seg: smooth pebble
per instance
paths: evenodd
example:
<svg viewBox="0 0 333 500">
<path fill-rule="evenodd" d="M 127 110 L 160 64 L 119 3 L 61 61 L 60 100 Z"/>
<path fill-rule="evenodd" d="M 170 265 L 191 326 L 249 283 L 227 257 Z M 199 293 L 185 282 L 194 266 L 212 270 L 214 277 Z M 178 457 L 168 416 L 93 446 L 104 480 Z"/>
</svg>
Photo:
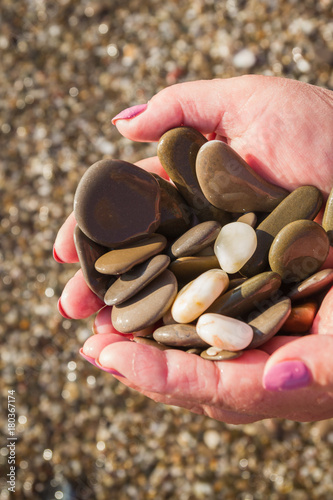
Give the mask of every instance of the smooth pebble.
<svg viewBox="0 0 333 500">
<path fill-rule="evenodd" d="M 215 221 L 206 221 L 195 226 L 186 232 L 171 245 L 171 252 L 174 257 L 179 258 L 179 257 L 192 256 L 204 249 L 214 242 L 221 229 L 221 225 Z"/>
<path fill-rule="evenodd" d="M 195 325 L 183 324 L 174 324 L 165 326 L 159 328 L 154 331 L 153 336 L 155 340 L 166 345 L 178 347 L 207 348 L 207 343 L 202 340 L 197 333 Z"/>
<path fill-rule="evenodd" d="M 291 300 L 288 298 L 283 298 L 259 314 L 248 323 L 253 328 L 253 338 L 251 342 L 247 347 L 247 349 L 255 349 L 262 345 L 272 338 L 281 328 L 288 318 L 291 312 Z"/>
<path fill-rule="evenodd" d="M 248 224 L 241 222 L 233 222 L 225 225 L 221 230 L 215 242 L 214 251 L 222 269 L 230 274 L 238 272 L 245 264 L 253 254 L 256 249 L 257 243 L 256 231 Z"/>
<path fill-rule="evenodd" d="M 222 349 L 220 350 L 237 351 L 242 350 L 248 346 L 252 340 L 253 336 L 253 331 L 251 326 L 237 319 L 213 313 L 207 313 L 200 316 L 196 326 L 198 335 L 206 342 L 210 345 Z"/>
</svg>

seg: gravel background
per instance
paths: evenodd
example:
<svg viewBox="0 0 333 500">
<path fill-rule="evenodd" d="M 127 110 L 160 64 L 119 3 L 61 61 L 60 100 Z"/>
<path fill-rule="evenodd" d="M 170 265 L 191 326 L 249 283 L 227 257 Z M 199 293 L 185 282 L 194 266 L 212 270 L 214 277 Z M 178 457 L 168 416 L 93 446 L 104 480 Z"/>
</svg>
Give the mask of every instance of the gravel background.
<svg viewBox="0 0 333 500">
<path fill-rule="evenodd" d="M 90 334 L 91 322 L 64 320 L 57 312 L 57 300 L 65 283 L 78 267 L 73 265 L 61 266 L 52 259 L 52 247 L 56 232 L 67 215 L 71 212 L 74 192 L 81 175 L 90 164 L 107 156 L 133 161 L 156 154 L 155 144 L 133 144 L 119 135 L 109 119 L 125 107 L 145 102 L 160 89 L 176 82 L 203 78 L 226 77 L 248 73 L 279 75 L 333 88 L 333 42 L 332 1 L 229 0 L 225 1 L 201 0 L 72 0 L 1 0 L 0 27 L 0 153 L 1 223 L 0 284 L 1 384 L 2 397 L 0 458 L 1 462 L 0 500 L 10 499 L 6 483 L 8 471 L 7 390 L 16 390 L 16 493 L 12 498 L 81 500 L 212 499 L 240 500 L 279 499 L 332 499 L 333 421 L 305 424 L 273 420 L 242 426 L 227 425 L 177 408 L 155 404 L 121 385 L 106 373 L 97 370 L 79 357 L 78 349 Z"/>
</svg>

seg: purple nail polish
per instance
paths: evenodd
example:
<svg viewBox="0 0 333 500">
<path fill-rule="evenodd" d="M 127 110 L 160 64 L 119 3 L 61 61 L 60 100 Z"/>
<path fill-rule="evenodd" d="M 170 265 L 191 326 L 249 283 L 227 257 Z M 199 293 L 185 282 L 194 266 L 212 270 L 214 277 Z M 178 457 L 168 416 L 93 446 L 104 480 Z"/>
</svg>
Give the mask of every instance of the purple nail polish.
<svg viewBox="0 0 333 500">
<path fill-rule="evenodd" d="M 96 360 L 92 357 L 87 355 L 83 352 L 83 348 L 82 348 L 79 350 L 79 354 L 87 361 L 96 367 L 98 367 L 97 363 L 96 365 Z"/>
<path fill-rule="evenodd" d="M 147 107 L 147 103 L 145 104 L 141 104 L 130 107 L 122 111 L 114 117 L 111 120 L 113 124 L 115 124 L 117 120 L 121 120 L 124 119 L 126 120 L 131 119 L 137 116 L 143 112 Z"/>
<path fill-rule="evenodd" d="M 293 361 L 287 361 L 279 363 L 271 368 L 264 377 L 263 382 L 264 388 L 270 391 L 281 391 L 297 389 L 305 387 L 311 384 L 312 378 L 310 371 L 304 363 L 300 361 L 295 360 Z"/>
<path fill-rule="evenodd" d="M 98 360 L 95 360 L 96 366 L 102 370 L 111 374 L 116 375 L 114 376 L 125 377 L 117 371 L 111 368 L 107 368 L 102 366 Z"/>
</svg>

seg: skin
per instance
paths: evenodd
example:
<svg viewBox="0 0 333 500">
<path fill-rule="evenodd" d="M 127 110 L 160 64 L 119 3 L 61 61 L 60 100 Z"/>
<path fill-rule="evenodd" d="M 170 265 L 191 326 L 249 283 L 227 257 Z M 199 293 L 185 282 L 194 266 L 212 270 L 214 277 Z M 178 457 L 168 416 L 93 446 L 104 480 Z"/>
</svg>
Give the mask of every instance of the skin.
<svg viewBox="0 0 333 500">
<path fill-rule="evenodd" d="M 197 356 L 174 350 L 161 351 L 149 346 L 137 344 L 128 340 L 117 342 L 119 336 L 100 352 L 99 359 L 100 365 L 119 371 L 124 377 L 117 377 L 123 383 L 156 401 L 178 406 L 228 423 L 241 424 L 273 417 L 302 421 L 315 421 L 333 417 L 333 287 L 325 298 L 313 323 L 311 335 L 303 337 L 279 336 L 272 339 L 259 349 L 249 351 L 239 358 L 231 361 L 211 362 Z M 228 143 L 259 173 L 268 180 L 290 190 L 302 185 L 314 184 L 327 196 L 333 184 L 333 92 L 292 80 L 260 76 L 245 76 L 231 79 L 183 83 L 166 88 L 152 98 L 144 112 L 130 119 L 115 119 L 114 123 L 122 135 L 134 141 L 157 141 L 166 130 L 181 125 L 191 126 L 201 131 L 209 139 L 219 139 Z M 309 386 L 291 390 L 267 391 L 263 385 L 263 376 L 276 364 L 291 360 L 303 361 L 311 374 Z M 67 284 L 61 297 L 61 307 L 69 317 L 84 318 L 99 310 L 102 305 L 84 284 L 82 274 L 80 270 Z M 71 215 L 60 230 L 55 242 L 56 255 L 64 262 L 78 262 L 73 241 L 74 216 Z M 94 333 L 117 333 L 111 324 L 109 307 L 105 307 L 95 317 Z M 138 162 L 141 167 L 167 177 L 156 157 Z M 333 267 L 332 248 L 324 267 Z"/>
</svg>

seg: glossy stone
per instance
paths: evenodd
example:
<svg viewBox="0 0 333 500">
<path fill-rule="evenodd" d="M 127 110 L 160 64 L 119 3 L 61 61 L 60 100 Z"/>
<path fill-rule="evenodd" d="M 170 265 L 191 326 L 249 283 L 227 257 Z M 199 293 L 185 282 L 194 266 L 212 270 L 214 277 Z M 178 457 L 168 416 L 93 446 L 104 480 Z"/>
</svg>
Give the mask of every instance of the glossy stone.
<svg viewBox="0 0 333 500">
<path fill-rule="evenodd" d="M 161 351 L 167 350 L 171 348 L 170 346 L 164 345 L 152 339 L 144 337 L 134 336 L 133 339 L 134 342 L 145 345 L 149 345 L 149 346 L 157 348 L 159 350 L 163 350 Z"/>
<path fill-rule="evenodd" d="M 102 301 L 107 290 L 115 280 L 115 277 L 103 275 L 96 270 L 94 266 L 96 260 L 108 250 L 108 249 L 94 242 L 83 233 L 76 224 L 74 231 L 74 241 L 84 278 L 89 288 L 90 288 Z"/>
<path fill-rule="evenodd" d="M 189 323 L 197 318 L 227 289 L 229 282 L 228 275 L 220 269 L 212 269 L 207 271 L 185 286 L 178 294 L 172 306 L 171 312 L 174 320 L 180 323 Z"/>
<path fill-rule="evenodd" d="M 170 262 L 170 258 L 165 255 L 161 254 L 153 257 L 120 276 L 108 289 L 104 297 L 105 304 L 110 305 L 120 304 L 132 297 L 146 286 L 167 268 Z"/>
<path fill-rule="evenodd" d="M 200 356 L 205 359 L 213 361 L 225 361 L 239 358 L 243 353 L 245 351 L 234 351 L 222 350 L 219 348 L 211 347 L 201 352 Z"/>
<path fill-rule="evenodd" d="M 169 268 L 175 275 L 177 279 L 180 283 L 187 283 L 193 280 L 203 273 L 210 269 L 219 268 L 219 264 L 218 260 L 215 255 L 214 256 L 202 257 L 198 256 L 188 257 L 184 257 L 177 259 L 170 264 Z"/>
<path fill-rule="evenodd" d="M 198 153 L 196 161 L 196 172 L 199 184 L 205 196 L 210 203 L 216 207 L 231 212 L 244 212 L 257 211 L 270 212 L 287 196 L 288 192 L 284 189 L 277 186 L 267 181 L 260 176 L 228 145 L 221 141 L 214 140 L 208 142 L 201 147 Z"/>
<path fill-rule="evenodd" d="M 295 305 L 292 307 L 291 312 L 288 318 L 282 327 L 282 332 L 294 334 L 303 334 L 309 332 L 311 328 L 313 322 L 318 308 L 317 303 L 312 301 L 301 304 Z"/>
<path fill-rule="evenodd" d="M 326 269 L 319 271 L 305 280 L 300 283 L 296 285 L 289 291 L 288 296 L 292 301 L 306 298 L 317 293 L 323 291 L 327 287 L 333 284 L 333 269 Z"/>
<path fill-rule="evenodd" d="M 248 212 L 240 216 L 237 220 L 237 222 L 241 222 L 245 223 L 249 225 L 253 228 L 255 227 L 257 222 L 257 218 L 256 214 L 252 212 Z"/>
<path fill-rule="evenodd" d="M 125 247 L 112 250 L 99 258 L 95 264 L 95 269 L 101 273 L 115 275 L 124 273 L 128 271 L 138 264 L 139 264 L 160 252 L 165 248 L 167 241 L 163 235 L 155 234 L 150 236 Z"/>
<path fill-rule="evenodd" d="M 195 325 L 181 324 L 175 324 L 171 325 L 165 326 L 156 329 L 153 335 L 154 339 L 159 342 L 166 345 L 171 346 L 180 347 L 203 348 L 207 348 L 208 344 L 201 339 L 197 333 Z"/>
<path fill-rule="evenodd" d="M 129 333 L 139 331 L 155 323 L 162 318 L 165 313 L 170 307 L 177 293 L 177 282 L 175 276 L 168 270 L 166 270 L 156 278 L 142 290 L 132 298 L 120 305 L 113 306 L 111 316 L 112 323 L 116 330 L 122 333 Z"/>
<path fill-rule="evenodd" d="M 306 278 L 317 271 L 325 261 L 328 254 L 330 245 L 328 237 L 325 231 L 320 225 L 313 221 L 305 220 L 298 220 L 286 225 L 276 236 L 271 246 L 269 253 L 269 263 L 272 270 L 280 275 L 283 281 L 288 282 L 297 282 Z"/>
<path fill-rule="evenodd" d="M 284 298 L 258 315 L 248 323 L 253 328 L 253 339 L 246 349 L 255 349 L 262 345 L 272 338 L 281 328 L 287 319 L 291 312 L 291 300 L 288 298 Z"/>
<path fill-rule="evenodd" d="M 268 255 L 270 247 L 275 237 L 282 228 L 291 222 L 302 219 L 314 219 L 318 213 L 322 205 L 322 196 L 320 191 L 314 186 L 301 186 L 287 196 L 258 226 L 256 230 L 257 238 L 257 248 L 253 255 L 243 267 L 240 271 L 245 277 L 250 277 L 265 271 L 268 267 Z"/>
<path fill-rule="evenodd" d="M 179 127 L 167 131 L 161 138 L 158 144 L 157 151 L 158 156 L 162 165 L 189 206 L 193 208 L 194 212 L 200 221 L 215 220 L 223 224 L 230 221 L 230 217 L 225 212 L 211 205 L 202 193 L 197 180 L 195 170 L 195 163 L 197 154 L 201 146 L 208 141 L 201 133 L 194 129 L 189 127 Z"/>
<path fill-rule="evenodd" d="M 206 312 L 221 314 L 234 317 L 240 316 L 256 308 L 260 302 L 267 299 L 275 293 L 279 288 L 281 284 L 281 278 L 277 273 L 271 272 L 265 272 L 249 279 L 239 286 L 227 292 L 217 299 L 209 308 Z"/>
<path fill-rule="evenodd" d="M 224 316 L 220 314 L 208 313 L 201 315 L 196 325 L 198 335 L 206 342 L 210 345 L 222 349 L 220 350 L 238 351 L 247 347 L 250 343 L 253 337 L 253 332 L 251 327 L 247 324 L 237 319 Z"/>
<path fill-rule="evenodd" d="M 119 160 L 101 160 L 90 167 L 81 178 L 75 194 L 74 203 L 74 214 L 80 229 L 91 239 L 101 245 L 112 248 L 131 243 L 154 231 L 158 228 L 160 220 L 159 208 L 160 194 L 159 186 L 156 180 L 151 174 L 140 168 L 127 162 Z"/>
<path fill-rule="evenodd" d="M 225 225 L 221 230 L 215 242 L 214 251 L 219 261 L 221 268 L 228 273 L 232 274 L 238 272 L 253 254 L 256 249 L 257 243 L 257 238 L 254 229 L 248 224 L 241 222 L 233 222 Z"/>
<path fill-rule="evenodd" d="M 191 228 L 175 241 L 171 247 L 171 252 L 174 257 L 179 258 L 179 257 L 192 256 L 207 247 L 212 243 L 213 243 L 220 232 L 221 226 L 217 221 L 206 221 Z"/>
<path fill-rule="evenodd" d="M 330 245 L 333 246 L 333 188 L 332 188 L 326 203 L 325 210 L 323 216 L 322 223 L 322 227 L 324 228 L 328 235 L 330 241 Z"/>
<path fill-rule="evenodd" d="M 158 182 L 160 189 L 160 202 L 159 206 L 160 214 L 160 224 L 158 229 L 158 233 L 162 234 L 168 238 L 176 238 L 185 232 L 190 229 L 193 218 L 193 212 L 174 185 L 156 174 L 152 174 Z"/>
</svg>

